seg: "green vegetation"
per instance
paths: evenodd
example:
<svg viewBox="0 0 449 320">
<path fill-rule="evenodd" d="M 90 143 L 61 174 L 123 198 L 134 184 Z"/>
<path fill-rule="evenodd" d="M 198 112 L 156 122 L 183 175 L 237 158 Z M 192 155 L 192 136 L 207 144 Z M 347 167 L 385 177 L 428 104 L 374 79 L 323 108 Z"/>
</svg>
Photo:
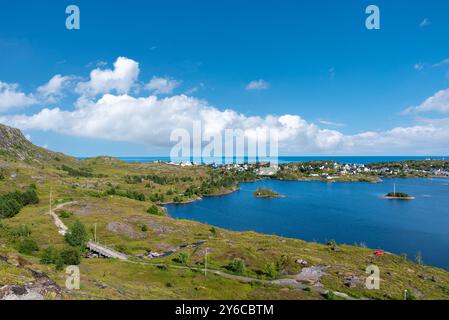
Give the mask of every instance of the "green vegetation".
<svg viewBox="0 0 449 320">
<path fill-rule="evenodd" d="M 255 197 L 260 198 L 276 198 L 281 196 L 280 194 L 275 192 L 270 189 L 264 188 L 257 188 L 257 189 L 253 194 Z"/>
<path fill-rule="evenodd" d="M 39 203 L 39 198 L 35 187 L 36 186 L 32 185 L 24 192 L 17 191 L 8 193 L 0 196 L 0 218 L 10 218 L 18 214 L 22 208 L 28 205 L 37 204 Z"/>
<path fill-rule="evenodd" d="M 65 210 L 60 210 L 59 209 L 58 214 L 60 218 L 65 218 L 65 219 L 69 218 L 73 216 L 73 213 L 69 212 Z"/>
<path fill-rule="evenodd" d="M 189 254 L 186 252 L 181 252 L 172 260 L 180 264 L 184 264 L 183 265 L 187 264 L 187 263 L 189 259 Z"/>
<path fill-rule="evenodd" d="M 64 266 L 69 265 L 79 265 L 81 262 L 81 256 L 80 251 L 74 248 L 70 247 L 66 247 L 61 250 L 56 249 L 52 245 L 41 252 L 39 260 L 41 264 L 48 265 L 55 265 L 58 270 L 61 270 Z"/>
<path fill-rule="evenodd" d="M 397 198 L 411 198 L 411 196 L 406 193 L 398 192 L 391 192 L 387 194 L 386 197 Z"/>
<path fill-rule="evenodd" d="M 106 195 L 115 195 L 132 199 L 140 201 L 146 201 L 146 198 L 144 194 L 136 191 L 126 190 L 128 191 L 122 191 L 117 188 L 113 187 L 112 187 L 106 191 Z"/>
<path fill-rule="evenodd" d="M 246 269 L 245 261 L 244 260 L 239 258 L 236 258 L 232 260 L 227 267 L 227 269 L 239 275 L 241 275 L 245 273 Z"/>
<path fill-rule="evenodd" d="M 80 221 L 76 221 L 75 223 L 71 225 L 66 235 L 65 234 L 65 239 L 69 245 L 73 246 L 74 247 L 84 247 L 88 239 L 88 235 L 85 226 Z"/>
<path fill-rule="evenodd" d="M 237 190 L 239 182 L 258 180 L 257 170 L 265 164 L 256 164 L 238 168 L 234 167 L 194 166 L 183 167 L 160 163 L 128 163 L 108 157 L 79 160 L 33 146 L 24 139 L 16 149 L 11 142 L 0 141 L 0 171 L 3 177 L 0 181 L 1 199 L 12 202 L 3 207 L 0 225 L 0 284 L 14 284 L 35 281 L 34 271 L 46 274 L 61 287 L 65 286 L 66 275 L 63 269 L 67 264 L 79 264 L 82 274 L 82 285 L 79 291 L 65 292 L 55 299 L 333 299 L 342 297 L 337 293 L 344 293 L 355 299 L 405 299 L 404 290 L 408 289 L 409 296 L 418 299 L 449 299 L 449 272 L 425 265 L 419 255 L 415 261 L 393 254 L 375 255 L 374 250 L 361 246 L 337 245 L 334 240 L 325 245 L 252 232 L 235 232 L 192 221 L 173 219 L 164 214 L 158 203 L 182 202 L 193 201 L 201 197 L 224 194 Z M 416 165 L 412 163 L 402 164 L 395 169 L 371 166 L 376 172 L 357 171 L 360 167 L 345 169 L 331 162 L 321 162 L 283 165 L 275 178 L 284 179 L 327 180 L 328 176 L 337 181 L 374 181 L 378 176 L 400 174 L 414 176 L 418 167 L 436 171 L 447 164 L 430 161 Z M 99 242 L 129 255 L 130 263 L 111 259 L 82 259 L 84 245 L 95 225 Z M 305 268 L 303 262 L 309 267 L 322 267 L 325 273 L 316 285 L 306 286 L 302 291 L 289 285 L 263 282 L 271 279 L 294 280 Z M 376 264 L 382 271 L 382 283 L 379 290 L 367 290 L 364 285 L 366 266 Z M 67 204 L 56 212 L 70 229 L 66 237 L 60 235 L 48 212 L 50 190 L 54 205 Z M 211 272 L 206 277 L 203 271 L 206 253 L 208 270 L 229 274 L 225 278 Z M 229 277 L 238 275 L 262 282 L 245 283 Z M 359 279 L 355 286 L 347 286 L 347 276 Z M 15 211 L 12 199 L 18 205 Z M 342 169 L 347 173 L 339 176 Z"/>
<path fill-rule="evenodd" d="M 160 211 L 158 207 L 156 205 L 152 205 L 152 206 L 148 208 L 147 212 L 151 215 L 163 215 Z"/>
<path fill-rule="evenodd" d="M 86 169 L 75 169 L 70 167 L 66 165 L 62 165 L 60 169 L 68 173 L 70 176 L 75 177 L 94 177 L 94 175 Z"/>
<path fill-rule="evenodd" d="M 66 247 L 68 248 L 64 248 L 61 252 L 60 255 L 62 262 L 66 265 L 79 265 L 81 261 L 81 256 L 79 250 L 75 249 L 76 248 Z"/>
<path fill-rule="evenodd" d="M 24 238 L 19 240 L 17 246 L 18 252 L 19 252 L 26 255 L 30 255 L 33 253 L 38 251 L 40 249 L 39 248 L 35 240 L 31 238 L 27 237 Z"/>
</svg>

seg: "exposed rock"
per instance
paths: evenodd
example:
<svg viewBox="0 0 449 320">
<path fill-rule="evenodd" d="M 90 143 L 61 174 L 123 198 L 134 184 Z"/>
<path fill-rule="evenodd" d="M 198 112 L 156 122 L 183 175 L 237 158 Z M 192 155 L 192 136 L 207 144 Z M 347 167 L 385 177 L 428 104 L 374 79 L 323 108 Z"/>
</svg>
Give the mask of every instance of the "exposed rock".
<svg viewBox="0 0 449 320">
<path fill-rule="evenodd" d="M 111 222 L 106 226 L 107 230 L 118 234 L 123 235 L 131 239 L 139 239 L 146 238 L 147 234 L 143 232 L 139 232 L 134 230 L 133 226 L 130 225 L 122 222 Z"/>
<path fill-rule="evenodd" d="M 361 279 L 354 275 L 350 275 L 346 277 L 344 281 L 345 286 L 346 286 L 350 288 L 354 288 L 363 283 L 363 282 Z"/>
<path fill-rule="evenodd" d="M 296 262 L 298 264 L 302 267 L 303 267 L 303 268 L 308 266 L 308 262 L 305 260 L 301 259 L 297 259 Z"/>
<path fill-rule="evenodd" d="M 303 268 L 302 271 L 295 278 L 296 281 L 299 282 L 312 285 L 321 285 L 320 280 L 320 278 L 327 274 L 323 271 L 328 267 L 322 266 L 311 266 L 313 267 Z"/>
<path fill-rule="evenodd" d="M 61 295 L 62 290 L 55 282 L 48 278 L 46 274 L 34 271 L 29 269 L 35 278 L 34 281 L 27 283 L 23 285 L 11 285 L 7 284 L 0 288 L 0 300 L 43 300 L 47 296 L 54 298 Z"/>
<path fill-rule="evenodd" d="M 57 153 L 51 152 L 43 148 L 38 147 L 32 144 L 22 133 L 19 129 L 13 128 L 0 124 L 0 149 L 2 152 L 2 154 L 20 161 L 28 160 L 30 161 L 47 160 L 54 159 L 58 157 L 67 157 Z"/>
</svg>

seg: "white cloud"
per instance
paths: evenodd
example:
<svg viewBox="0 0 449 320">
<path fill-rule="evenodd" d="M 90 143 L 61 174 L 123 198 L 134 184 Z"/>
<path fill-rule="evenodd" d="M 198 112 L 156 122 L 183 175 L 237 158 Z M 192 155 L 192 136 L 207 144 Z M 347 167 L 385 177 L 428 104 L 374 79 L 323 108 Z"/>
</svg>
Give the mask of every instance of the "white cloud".
<svg viewBox="0 0 449 320">
<path fill-rule="evenodd" d="M 139 64 L 134 60 L 123 57 L 119 57 L 114 64 L 114 70 L 108 69 L 103 70 L 98 68 L 94 70 L 90 73 L 90 80 L 86 82 L 82 82 L 77 85 L 76 90 L 79 93 L 86 96 L 94 96 L 98 94 L 103 94 L 113 92 L 120 94 L 124 94 L 128 93 L 138 79 L 139 71 Z"/>
<path fill-rule="evenodd" d="M 58 108 L 42 110 L 38 113 L 30 116 L 24 115 L 6 116 L 0 117 L 0 122 L 26 130 L 31 129 L 56 132 L 81 137 L 130 142 L 156 147 L 169 147 L 173 145 L 169 140 L 172 130 L 181 128 L 191 132 L 193 121 L 201 121 L 204 135 L 212 135 L 223 132 L 224 129 L 242 129 L 247 137 L 251 138 L 268 129 L 274 130 L 279 136 L 280 152 L 284 154 L 399 154 L 403 153 L 416 154 L 427 154 L 443 152 L 449 148 L 449 119 L 433 120 L 424 121 L 418 125 L 407 127 L 400 127 L 381 132 L 364 132 L 353 135 L 347 135 L 339 131 L 324 129 L 303 119 L 297 115 L 285 115 L 247 116 L 230 109 L 220 110 L 199 99 L 182 95 L 162 99 L 152 96 L 136 98 L 128 95 L 115 95 L 107 94 L 97 101 L 87 101 L 73 111 L 63 111 Z"/>
<path fill-rule="evenodd" d="M 57 108 L 46 108 L 33 115 L 16 115 L 0 116 L 0 122 L 25 130 L 51 131 L 68 135 L 89 138 L 129 142 L 156 147 L 171 147 L 170 134 L 175 129 L 185 129 L 191 132 L 193 121 L 202 121 L 204 136 L 210 136 L 222 132 L 226 129 L 242 130 L 248 138 L 256 137 L 270 129 L 275 131 L 279 138 L 280 153 L 286 154 L 444 154 L 449 148 L 449 119 L 423 120 L 416 125 L 375 132 L 371 131 L 354 134 L 346 134 L 338 130 L 325 129 L 316 124 L 307 121 L 298 115 L 278 115 L 248 116 L 231 109 L 220 110 L 204 101 L 184 95 L 171 96 L 163 99 L 153 95 L 138 97 L 129 96 L 138 81 L 139 67 L 137 62 L 126 58 L 120 58 L 115 62 L 113 70 L 93 70 L 89 81 L 78 83 L 77 90 L 82 94 L 71 111 Z M 37 99 L 20 91 L 17 85 L 0 82 L 0 111 L 37 103 Z M 418 106 L 407 109 L 406 113 L 432 111 L 449 112 L 449 89 L 437 93 Z M 67 80 L 62 75 L 56 75 L 46 84 L 38 88 L 38 94 L 45 96 L 58 96 Z M 172 92 L 179 83 L 175 80 L 164 78 L 153 78 L 154 82 L 149 88 L 154 94 Z M 248 90 L 260 90 L 270 85 L 263 80 L 250 82 Z M 318 124 L 339 127 L 343 124 L 325 120 L 318 120 Z"/>
<path fill-rule="evenodd" d="M 445 59 L 441 61 L 440 62 L 433 65 L 433 67 L 439 67 L 449 64 L 449 58 L 448 58 L 446 59 Z"/>
<path fill-rule="evenodd" d="M 0 112 L 8 110 L 14 108 L 20 108 L 29 106 L 33 105 L 37 103 L 37 99 L 33 95 L 24 93 L 19 90 L 19 86 L 16 84 L 10 84 L 0 81 Z"/>
<path fill-rule="evenodd" d="M 439 91 L 432 96 L 428 98 L 422 103 L 418 106 L 414 106 L 410 107 L 403 111 L 403 114 L 417 113 L 430 112 L 436 112 L 445 113 L 449 112 L 449 88 L 444 90 Z"/>
<path fill-rule="evenodd" d="M 319 119 L 321 120 L 318 120 L 319 123 L 324 125 L 331 126 L 341 127 L 346 126 L 342 123 L 339 123 L 326 120 Z"/>
<path fill-rule="evenodd" d="M 266 81 L 262 79 L 258 80 L 254 80 L 247 84 L 246 86 L 246 90 L 265 90 L 269 88 L 270 86 L 270 84 Z"/>
<path fill-rule="evenodd" d="M 430 22 L 428 18 L 425 18 L 424 21 L 423 19 L 419 25 L 421 28 L 426 27 L 430 25 Z"/>
<path fill-rule="evenodd" d="M 424 64 L 422 63 L 416 63 L 413 67 L 415 70 L 420 71 L 424 69 Z"/>
<path fill-rule="evenodd" d="M 54 103 L 58 101 L 62 96 L 62 91 L 67 84 L 71 79 L 71 77 L 66 76 L 62 76 L 59 74 L 57 74 L 49 80 L 49 82 L 42 86 L 38 87 L 37 92 L 46 100 L 51 103 Z"/>
<path fill-rule="evenodd" d="M 156 94 L 171 94 L 175 88 L 176 89 L 181 83 L 182 82 L 173 79 L 160 77 L 153 77 L 145 87 L 147 90 L 151 91 Z"/>
</svg>

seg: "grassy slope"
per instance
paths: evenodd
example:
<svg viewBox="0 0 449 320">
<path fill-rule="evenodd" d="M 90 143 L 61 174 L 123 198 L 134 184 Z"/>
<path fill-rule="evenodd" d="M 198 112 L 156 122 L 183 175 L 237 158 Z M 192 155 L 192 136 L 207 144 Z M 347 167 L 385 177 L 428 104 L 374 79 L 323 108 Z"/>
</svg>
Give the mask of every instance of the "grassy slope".
<svg viewBox="0 0 449 320">
<path fill-rule="evenodd" d="M 183 168 L 157 164 L 129 164 L 108 158 L 97 158 L 83 161 L 71 161 L 71 165 L 78 168 L 90 167 L 96 174 L 105 174 L 106 178 L 75 178 L 58 169 L 59 161 L 34 165 L 18 161 L 8 161 L 7 178 L 0 182 L 0 193 L 24 187 L 33 182 L 37 184 L 41 200 L 39 205 L 25 208 L 19 215 L 5 222 L 10 226 L 28 225 L 32 230 L 32 235 L 42 249 L 49 245 L 63 246 L 64 242 L 47 214 L 50 189 L 56 202 L 64 202 L 73 199 L 79 203 L 68 208 L 74 215 L 64 221 L 68 224 L 79 218 L 92 231 L 93 223 L 97 224 L 98 237 L 102 242 L 133 255 L 142 254 L 149 250 L 162 252 L 171 248 L 206 240 L 206 244 L 194 253 L 192 248 L 184 249 L 192 253 L 188 265 L 201 267 L 204 260 L 204 248 L 209 247 L 209 267 L 222 270 L 235 256 L 244 259 L 247 265 L 247 276 L 261 277 L 260 272 L 266 263 L 275 261 L 282 256 L 287 256 L 291 262 L 299 258 L 306 260 L 312 265 L 328 266 L 327 275 L 321 279 L 326 288 L 348 293 L 356 297 L 401 299 L 404 289 L 414 290 L 425 299 L 449 299 L 449 273 L 435 268 L 417 265 L 395 255 L 374 257 L 373 250 L 351 246 L 339 246 L 339 251 L 332 251 L 325 245 L 247 232 L 235 232 L 219 229 L 215 237 L 210 231 L 210 226 L 190 221 L 175 220 L 168 217 L 150 216 L 145 211 L 152 204 L 114 196 L 99 198 L 91 196 L 99 190 L 107 190 L 108 184 L 119 185 L 124 190 L 137 190 L 148 195 L 153 192 L 164 192 L 172 188 L 182 191 L 191 183 L 161 186 L 153 183 L 151 187 L 145 187 L 146 183 L 128 185 L 124 181 L 124 175 L 156 174 L 195 177 L 193 184 L 200 184 L 199 178 L 207 176 L 207 168 Z M 165 270 L 152 266 L 145 266 L 110 260 L 92 260 L 84 259 L 81 266 L 82 278 L 82 291 L 69 294 L 65 298 L 83 298 L 196 299 L 203 298 L 240 299 L 279 298 L 294 299 L 321 298 L 317 293 L 263 285 L 245 284 L 211 275 L 206 277 L 199 272 L 169 268 Z M 352 274 L 364 280 L 366 265 L 377 264 L 381 270 L 381 290 L 367 291 L 362 284 L 350 289 L 344 285 L 345 278 Z M 34 268 L 45 271 L 63 287 L 65 274 L 48 267 L 39 265 L 37 255 L 25 258 L 32 263 Z M 125 233 L 115 233 L 105 228 L 111 221 L 125 224 L 143 237 L 135 240 Z M 22 278 L 27 276 L 25 271 L 0 262 L 0 284 L 7 277 L 23 272 Z M 300 267 L 292 262 L 286 271 L 290 276 L 300 272 Z M 8 254 L 14 252 L 0 235 L 0 248 Z M 153 261 L 172 264 L 171 257 Z M 149 231 L 143 232 L 141 227 L 144 223 Z M 17 173 L 14 178 L 9 175 L 13 172 Z"/>
</svg>

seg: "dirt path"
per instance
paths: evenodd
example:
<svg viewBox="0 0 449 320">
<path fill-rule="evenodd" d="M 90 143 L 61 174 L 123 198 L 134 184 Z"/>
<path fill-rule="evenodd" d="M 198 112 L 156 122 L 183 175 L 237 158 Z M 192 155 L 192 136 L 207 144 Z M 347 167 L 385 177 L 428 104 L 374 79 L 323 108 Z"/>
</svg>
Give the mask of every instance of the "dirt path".
<svg viewBox="0 0 449 320">
<path fill-rule="evenodd" d="M 73 202 L 69 202 L 61 204 L 52 209 L 49 213 L 51 215 L 53 222 L 58 229 L 58 231 L 61 235 L 65 236 L 65 233 L 66 235 L 68 229 L 67 227 L 58 216 L 56 213 L 57 210 L 59 210 L 68 205 L 74 204 L 78 203 L 75 201 L 71 201 Z"/>
<path fill-rule="evenodd" d="M 207 273 L 213 274 L 227 279 L 236 280 L 245 283 L 258 283 L 272 285 L 287 286 L 292 288 L 301 290 L 308 289 L 315 292 L 325 295 L 330 291 L 320 286 L 307 285 L 297 281 L 298 274 L 292 278 L 286 278 L 274 280 L 265 280 L 231 274 L 218 270 L 211 269 L 207 269 Z M 199 271 L 205 273 L 206 270 L 203 268 L 199 268 L 183 266 L 160 264 L 155 263 L 139 262 L 129 261 L 124 261 L 129 263 L 159 267 L 168 267 L 176 269 L 191 270 Z M 359 300 L 344 293 L 340 292 L 333 291 L 334 295 L 343 299 L 350 300 Z"/>
<path fill-rule="evenodd" d="M 246 283 L 259 283 L 273 285 L 286 286 L 301 290 L 307 289 L 324 295 L 328 293 L 329 291 L 319 286 L 307 285 L 302 283 L 297 279 L 299 275 L 297 275 L 293 278 L 286 278 L 274 280 L 265 280 L 242 276 L 226 273 L 219 270 L 207 269 L 208 273 L 214 274 L 221 277 Z M 67 232 L 68 229 L 55 212 L 55 211 L 59 210 L 68 205 L 77 203 L 76 201 L 72 201 L 57 206 L 52 210 L 49 213 L 52 217 L 54 223 L 58 229 L 59 233 L 64 236 Z M 168 265 L 168 267 L 179 269 L 199 271 L 205 273 L 206 271 L 204 268 L 197 268 L 184 266 Z M 142 262 L 136 262 L 123 259 L 122 261 L 129 263 L 159 267 L 167 265 L 162 264 Z M 344 299 L 351 300 L 355 299 L 344 293 L 338 292 L 332 292 L 337 296 Z"/>
</svg>

